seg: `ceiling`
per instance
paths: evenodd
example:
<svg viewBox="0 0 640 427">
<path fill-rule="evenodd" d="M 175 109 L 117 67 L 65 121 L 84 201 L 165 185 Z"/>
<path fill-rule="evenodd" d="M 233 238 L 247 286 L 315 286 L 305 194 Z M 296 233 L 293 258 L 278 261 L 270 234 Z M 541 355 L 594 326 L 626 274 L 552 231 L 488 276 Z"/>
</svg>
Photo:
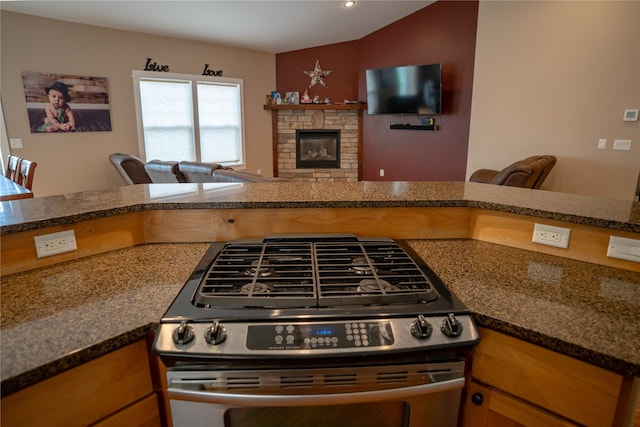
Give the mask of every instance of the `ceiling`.
<svg viewBox="0 0 640 427">
<path fill-rule="evenodd" d="M 342 1 L 332 0 L 244 1 L 193 0 L 181 1 L 170 0 L 142 1 L 111 0 L 37 1 L 0 1 L 0 9 L 9 11 L 110 28 L 185 39 L 278 53 L 359 39 L 434 2 L 425 0 L 413 0 L 405 1 L 359 0 L 353 8 L 345 8 Z"/>
</svg>

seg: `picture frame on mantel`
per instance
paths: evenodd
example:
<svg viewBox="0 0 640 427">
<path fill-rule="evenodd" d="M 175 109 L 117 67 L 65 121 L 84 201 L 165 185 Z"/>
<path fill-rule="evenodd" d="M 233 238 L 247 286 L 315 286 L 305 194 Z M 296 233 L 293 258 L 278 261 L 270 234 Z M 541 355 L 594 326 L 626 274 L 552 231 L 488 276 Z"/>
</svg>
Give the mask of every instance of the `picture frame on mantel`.
<svg viewBox="0 0 640 427">
<path fill-rule="evenodd" d="M 295 91 L 293 92 L 286 92 L 285 101 L 286 104 L 293 105 L 298 104 L 300 103 L 300 99 L 299 92 Z"/>
</svg>

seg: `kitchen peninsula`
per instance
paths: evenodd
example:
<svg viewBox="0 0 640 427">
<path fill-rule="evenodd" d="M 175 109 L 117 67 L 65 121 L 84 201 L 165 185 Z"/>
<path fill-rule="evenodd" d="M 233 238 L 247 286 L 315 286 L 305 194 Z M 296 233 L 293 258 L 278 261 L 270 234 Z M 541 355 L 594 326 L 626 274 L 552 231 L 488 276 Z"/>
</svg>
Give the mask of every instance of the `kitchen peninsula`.
<svg viewBox="0 0 640 427">
<path fill-rule="evenodd" d="M 619 413 L 630 399 L 640 373 L 640 263 L 606 257 L 609 235 L 640 239 L 640 203 L 472 183 L 400 182 L 312 183 L 279 183 L 249 184 L 166 184 L 127 186 L 103 190 L 2 203 L 1 221 L 2 261 L 2 393 L 7 398 L 32 385 L 141 341 L 154 332 L 156 323 L 206 249 L 208 242 L 285 233 L 348 233 L 406 239 L 474 313 L 475 320 L 488 337 L 495 332 L 615 375 L 620 387 L 610 400 Z M 36 258 L 33 236 L 74 229 L 78 250 L 44 258 Z M 534 223 L 571 228 L 569 248 L 564 249 L 530 243 Z"/>
</svg>

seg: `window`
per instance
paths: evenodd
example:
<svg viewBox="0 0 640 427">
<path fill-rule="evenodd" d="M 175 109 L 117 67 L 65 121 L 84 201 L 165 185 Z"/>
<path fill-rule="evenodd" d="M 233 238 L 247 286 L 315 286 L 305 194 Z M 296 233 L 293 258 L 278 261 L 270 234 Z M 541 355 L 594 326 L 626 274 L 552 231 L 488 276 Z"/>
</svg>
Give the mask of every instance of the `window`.
<svg viewBox="0 0 640 427">
<path fill-rule="evenodd" d="M 214 162 L 234 166 L 244 165 L 243 108 L 242 104 L 243 92 L 243 81 L 239 79 L 151 72 L 133 71 L 133 77 L 141 156 L 146 160 L 156 159 L 165 160 Z"/>
</svg>

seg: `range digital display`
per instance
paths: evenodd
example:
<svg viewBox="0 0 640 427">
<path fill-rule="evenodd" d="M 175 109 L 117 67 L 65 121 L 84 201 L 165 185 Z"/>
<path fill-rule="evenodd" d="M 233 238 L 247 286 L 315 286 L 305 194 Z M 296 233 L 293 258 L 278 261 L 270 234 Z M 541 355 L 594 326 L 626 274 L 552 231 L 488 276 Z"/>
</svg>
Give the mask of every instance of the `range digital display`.
<svg viewBox="0 0 640 427">
<path fill-rule="evenodd" d="M 351 322 L 344 322 L 313 324 L 287 324 L 265 325 L 248 325 L 246 346 L 249 350 L 277 350 L 324 349 L 361 348 L 392 345 L 394 341 L 391 325 L 386 321 L 355 321 Z"/>
</svg>

